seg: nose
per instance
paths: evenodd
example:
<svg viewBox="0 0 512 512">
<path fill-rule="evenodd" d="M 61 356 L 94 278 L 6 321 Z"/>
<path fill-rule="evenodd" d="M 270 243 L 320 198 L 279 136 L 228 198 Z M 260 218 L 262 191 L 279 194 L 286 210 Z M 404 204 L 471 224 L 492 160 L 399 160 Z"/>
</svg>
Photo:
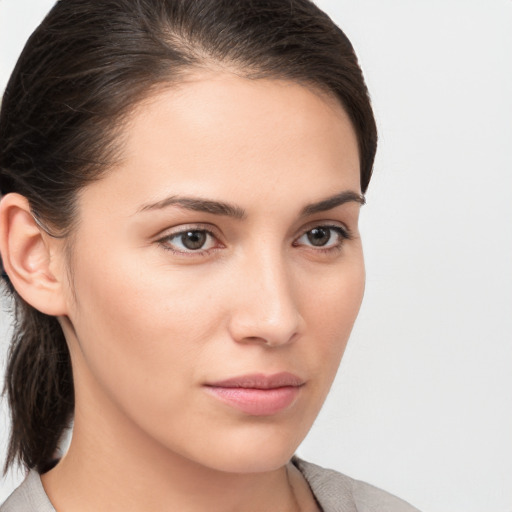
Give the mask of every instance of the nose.
<svg viewBox="0 0 512 512">
<path fill-rule="evenodd" d="M 236 299 L 230 312 L 229 329 L 231 336 L 236 342 L 245 343 L 259 343 L 271 347 L 279 347 L 293 342 L 300 333 L 303 327 L 303 321 L 297 303 L 296 284 L 282 257 L 261 255 L 240 266 L 232 277 L 231 283 L 234 287 Z"/>
</svg>

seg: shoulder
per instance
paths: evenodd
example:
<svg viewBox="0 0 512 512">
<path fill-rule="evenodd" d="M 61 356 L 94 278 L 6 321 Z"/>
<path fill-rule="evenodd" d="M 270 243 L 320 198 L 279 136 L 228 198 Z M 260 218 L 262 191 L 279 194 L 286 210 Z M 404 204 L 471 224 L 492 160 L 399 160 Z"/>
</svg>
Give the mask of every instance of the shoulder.
<svg viewBox="0 0 512 512">
<path fill-rule="evenodd" d="M 336 471 L 323 468 L 319 466 L 294 457 L 292 463 L 301 471 L 311 488 L 313 493 L 324 512 L 419 512 L 418 510 L 406 502 L 388 493 L 369 484 L 351 478 Z"/>
<path fill-rule="evenodd" d="M 56 512 L 51 504 L 43 488 L 39 474 L 31 470 L 23 482 L 9 497 L 0 507 L 0 512 Z"/>
</svg>

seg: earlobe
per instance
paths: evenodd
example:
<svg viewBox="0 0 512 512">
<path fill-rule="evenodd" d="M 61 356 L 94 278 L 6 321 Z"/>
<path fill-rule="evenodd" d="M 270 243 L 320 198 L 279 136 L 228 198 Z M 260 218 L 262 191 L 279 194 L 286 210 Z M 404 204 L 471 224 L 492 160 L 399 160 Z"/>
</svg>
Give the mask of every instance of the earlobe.
<svg viewBox="0 0 512 512">
<path fill-rule="evenodd" d="M 20 194 L 10 193 L 3 197 L 0 203 L 0 252 L 4 268 L 12 284 L 21 297 L 32 306 L 43 313 L 54 316 L 61 316 L 66 314 L 64 291 L 62 279 L 66 274 L 56 263 L 62 260 L 58 254 L 63 241 L 53 239 L 38 226 L 31 212 L 28 200 Z"/>
</svg>

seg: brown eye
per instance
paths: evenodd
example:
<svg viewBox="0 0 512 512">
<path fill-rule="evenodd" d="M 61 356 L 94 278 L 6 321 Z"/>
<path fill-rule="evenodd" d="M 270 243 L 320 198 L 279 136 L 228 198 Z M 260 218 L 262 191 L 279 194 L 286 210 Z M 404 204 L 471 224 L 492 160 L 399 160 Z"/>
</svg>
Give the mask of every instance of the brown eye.
<svg viewBox="0 0 512 512">
<path fill-rule="evenodd" d="M 314 246 L 322 246 L 326 245 L 329 241 L 331 237 L 331 228 L 318 227 L 311 230 L 306 233 L 306 235 L 309 241 Z"/>
<path fill-rule="evenodd" d="M 196 252 L 200 254 L 213 248 L 216 246 L 217 240 L 215 236 L 210 231 L 202 229 L 186 229 L 186 230 L 174 233 L 163 238 L 158 242 L 165 248 L 171 250 L 177 253 L 191 253 Z"/>
<path fill-rule="evenodd" d="M 307 231 L 294 242 L 294 246 L 304 246 L 317 248 L 326 250 L 331 249 L 340 248 L 345 240 L 350 238 L 349 232 L 340 226 L 317 226 Z"/>
<path fill-rule="evenodd" d="M 207 233 L 204 231 L 193 230 L 195 231 L 188 231 L 180 235 L 180 241 L 184 247 L 190 250 L 197 250 L 203 248 L 207 240 Z"/>
</svg>

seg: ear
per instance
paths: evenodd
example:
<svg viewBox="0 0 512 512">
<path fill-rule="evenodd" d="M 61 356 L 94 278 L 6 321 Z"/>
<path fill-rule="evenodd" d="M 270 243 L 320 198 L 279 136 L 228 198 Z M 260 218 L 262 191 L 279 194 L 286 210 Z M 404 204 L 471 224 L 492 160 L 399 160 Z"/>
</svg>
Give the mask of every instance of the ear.
<svg viewBox="0 0 512 512">
<path fill-rule="evenodd" d="M 59 316 L 66 314 L 65 288 L 63 278 L 67 278 L 64 265 L 63 250 L 63 241 L 50 236 L 37 225 L 31 212 L 28 201 L 24 196 L 14 193 L 9 193 L 3 197 L 0 203 L 0 251 L 4 269 L 17 292 L 25 301 L 39 311 L 48 315 Z"/>
</svg>

